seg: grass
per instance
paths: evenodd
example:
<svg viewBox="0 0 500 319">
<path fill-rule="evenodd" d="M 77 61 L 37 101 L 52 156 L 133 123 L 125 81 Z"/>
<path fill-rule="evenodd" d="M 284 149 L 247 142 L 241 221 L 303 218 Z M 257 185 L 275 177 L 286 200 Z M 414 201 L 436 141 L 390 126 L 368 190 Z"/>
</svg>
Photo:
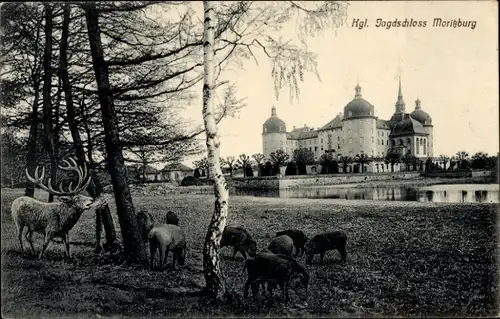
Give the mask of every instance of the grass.
<svg viewBox="0 0 500 319">
<path fill-rule="evenodd" d="M 343 264 L 338 263 L 338 252 L 328 252 L 325 263 L 305 266 L 311 275 L 309 297 L 306 305 L 292 292 L 290 304 L 284 304 L 278 292 L 272 304 L 261 298 L 255 302 L 250 298 L 239 306 L 209 304 L 203 299 L 184 293 L 202 288 L 204 283 L 201 251 L 206 230 L 213 208 L 213 196 L 183 194 L 162 197 L 134 196 L 134 206 L 150 210 L 157 220 L 170 209 L 176 212 L 186 233 L 189 246 L 186 265 L 179 270 L 153 271 L 137 266 L 120 265 L 93 253 L 94 235 L 94 212 L 85 213 L 70 234 L 73 260 L 65 260 L 63 244 L 57 243 L 52 245 L 43 261 L 19 252 L 14 226 L 10 214 L 10 202 L 21 193 L 6 189 L 2 191 L 2 247 L 2 317 L 38 318 L 116 316 L 123 317 L 208 316 L 334 316 L 338 317 L 397 316 L 491 316 L 497 314 L 498 277 L 496 260 L 498 241 L 496 229 L 497 206 L 492 204 L 456 205 L 434 203 L 263 198 L 251 197 L 230 197 L 229 225 L 244 225 L 256 238 L 259 249 L 266 246 L 277 231 L 288 228 L 300 228 L 310 236 L 323 231 L 341 228 L 348 233 L 348 262 Z M 242 259 L 230 260 L 230 249 L 224 247 L 222 253 L 222 268 L 231 287 L 241 295 L 246 278 Z M 36 237 L 35 247 L 39 251 L 42 237 Z"/>
</svg>

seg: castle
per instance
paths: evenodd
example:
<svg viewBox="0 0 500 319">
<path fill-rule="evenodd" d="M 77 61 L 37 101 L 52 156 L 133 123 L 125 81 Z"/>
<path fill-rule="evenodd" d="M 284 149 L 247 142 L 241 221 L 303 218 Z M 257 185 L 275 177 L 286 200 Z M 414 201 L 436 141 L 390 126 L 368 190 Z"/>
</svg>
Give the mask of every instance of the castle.
<svg viewBox="0 0 500 319">
<path fill-rule="evenodd" d="M 389 151 L 400 153 L 402 157 L 408 153 L 424 161 L 428 158 L 433 156 L 433 128 L 431 116 L 422 109 L 421 102 L 417 97 L 415 108 L 411 113 L 407 113 L 402 91 L 400 79 L 397 101 L 395 105 L 395 111 L 390 120 L 383 120 L 375 116 L 375 107 L 368 101 L 362 97 L 360 84 L 356 85 L 354 99 L 345 106 L 343 111 L 321 128 L 315 129 L 305 126 L 301 128 L 294 128 L 288 133 L 284 121 L 277 117 L 276 107 L 272 107 L 271 117 L 264 122 L 262 135 L 263 141 L 263 153 L 266 158 L 279 149 L 283 150 L 292 158 L 295 149 L 306 148 L 313 152 L 315 160 L 319 160 L 322 154 L 326 152 L 332 152 L 336 158 L 347 156 L 354 158 L 358 155 L 364 154 L 372 159 L 372 163 L 366 167 L 364 171 L 387 171 L 388 167 L 383 165 L 384 158 Z"/>
</svg>

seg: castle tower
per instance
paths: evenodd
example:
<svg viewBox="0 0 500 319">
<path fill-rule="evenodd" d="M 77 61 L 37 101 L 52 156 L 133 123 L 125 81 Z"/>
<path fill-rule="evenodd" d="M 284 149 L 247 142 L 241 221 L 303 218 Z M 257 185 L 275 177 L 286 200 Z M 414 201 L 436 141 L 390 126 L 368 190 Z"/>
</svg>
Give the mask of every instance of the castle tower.
<svg viewBox="0 0 500 319">
<path fill-rule="evenodd" d="M 426 143 L 426 153 L 428 157 L 433 157 L 433 128 L 432 119 L 430 115 L 423 110 L 421 104 L 421 100 L 417 97 L 415 104 L 415 110 L 410 114 L 412 118 L 420 122 L 423 126 L 425 131 L 428 135 Z"/>
<path fill-rule="evenodd" d="M 375 156 L 376 148 L 376 141 L 375 137 L 376 131 L 376 118 L 374 114 L 374 106 L 362 97 L 361 91 L 361 87 L 358 82 L 355 88 L 355 95 L 353 100 L 344 107 L 344 116 L 342 120 L 342 132 L 343 140 L 341 152 L 341 155 L 354 157 L 358 155 L 364 154 L 370 157 Z"/>
<path fill-rule="evenodd" d="M 275 106 L 273 106 L 271 110 L 271 117 L 267 119 L 263 125 L 263 130 L 262 134 L 263 142 L 263 153 L 266 158 L 269 159 L 269 155 L 279 149 L 286 151 L 287 143 L 287 134 L 285 122 L 278 118 Z"/>
</svg>

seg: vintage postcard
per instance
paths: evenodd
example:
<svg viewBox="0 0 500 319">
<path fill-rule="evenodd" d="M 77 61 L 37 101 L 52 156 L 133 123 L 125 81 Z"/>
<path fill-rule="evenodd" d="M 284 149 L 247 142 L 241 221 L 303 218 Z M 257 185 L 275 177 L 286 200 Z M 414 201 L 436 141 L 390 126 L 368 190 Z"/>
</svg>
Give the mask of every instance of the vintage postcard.
<svg viewBox="0 0 500 319">
<path fill-rule="evenodd" d="M 319 317 L 489 317 L 498 315 L 499 94 L 498 1 L 79 1 L 75 2 L 22 2 L 1 4 L 1 170 L 2 316 L 6 318 Z"/>
</svg>

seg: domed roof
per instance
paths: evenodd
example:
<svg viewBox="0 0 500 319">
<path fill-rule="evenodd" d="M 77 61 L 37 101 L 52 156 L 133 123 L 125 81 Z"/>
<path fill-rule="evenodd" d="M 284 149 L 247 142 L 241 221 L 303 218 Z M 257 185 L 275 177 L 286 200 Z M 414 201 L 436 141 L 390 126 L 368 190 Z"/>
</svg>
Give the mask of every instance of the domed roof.
<svg viewBox="0 0 500 319">
<path fill-rule="evenodd" d="M 432 119 L 430 115 L 421 109 L 421 102 L 417 97 L 415 110 L 411 113 L 412 118 L 413 118 L 421 123 L 421 124 L 426 125 L 432 125 Z"/>
<path fill-rule="evenodd" d="M 355 98 L 344 107 L 344 119 L 354 118 L 361 117 L 374 117 L 374 107 L 371 103 L 366 100 L 362 98 L 361 92 L 361 88 L 358 84 L 355 88 L 356 93 Z"/>
<path fill-rule="evenodd" d="M 422 124 L 418 121 L 414 119 L 410 116 L 402 121 L 398 122 L 400 123 L 395 124 L 392 130 L 391 136 L 403 135 L 422 134 L 427 134 Z"/>
<path fill-rule="evenodd" d="M 263 133 L 279 133 L 281 132 L 286 133 L 286 127 L 285 122 L 278 118 L 276 113 L 276 109 L 273 105 L 272 110 L 272 112 L 271 117 L 267 119 L 263 125 Z"/>
</svg>

